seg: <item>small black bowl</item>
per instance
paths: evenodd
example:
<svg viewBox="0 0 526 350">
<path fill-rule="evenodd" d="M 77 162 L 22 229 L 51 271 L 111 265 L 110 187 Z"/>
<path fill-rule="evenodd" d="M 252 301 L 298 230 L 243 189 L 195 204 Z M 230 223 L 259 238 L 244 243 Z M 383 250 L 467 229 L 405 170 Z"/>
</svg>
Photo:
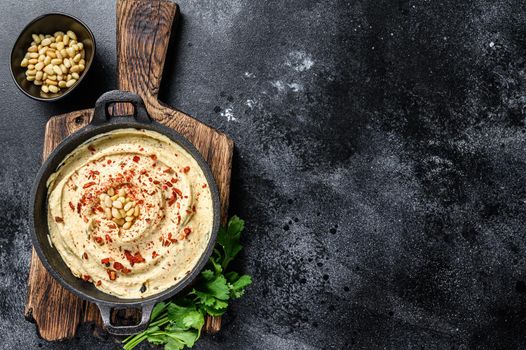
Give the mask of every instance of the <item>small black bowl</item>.
<svg viewBox="0 0 526 350">
<path fill-rule="evenodd" d="M 26 95 L 36 100 L 43 101 L 56 101 L 68 95 L 72 90 L 76 88 L 87 74 L 94 59 L 96 47 L 94 35 L 88 27 L 81 21 L 73 16 L 61 13 L 50 13 L 38 17 L 29 23 L 22 31 L 15 43 L 11 52 L 11 73 L 17 87 Z M 25 73 L 27 69 L 19 66 L 26 53 L 32 41 L 32 34 L 52 34 L 58 31 L 66 32 L 68 30 L 72 30 L 77 35 L 78 41 L 83 43 L 85 52 L 85 69 L 80 76 L 79 80 L 72 86 L 55 94 L 51 93 L 43 95 L 40 87 L 27 80 Z"/>
</svg>

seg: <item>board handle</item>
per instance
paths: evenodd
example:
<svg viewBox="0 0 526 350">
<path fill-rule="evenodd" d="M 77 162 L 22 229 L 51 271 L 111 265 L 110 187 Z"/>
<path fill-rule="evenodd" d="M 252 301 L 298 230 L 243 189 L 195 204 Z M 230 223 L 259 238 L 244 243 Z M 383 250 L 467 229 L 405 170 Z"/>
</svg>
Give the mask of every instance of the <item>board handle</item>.
<svg viewBox="0 0 526 350">
<path fill-rule="evenodd" d="M 141 317 L 140 322 L 136 325 L 124 325 L 120 326 L 111 324 L 111 312 L 113 308 L 109 306 L 101 304 L 97 304 L 100 312 L 104 328 L 110 333 L 114 335 L 130 335 L 138 333 L 143 331 L 147 328 L 154 305 L 152 304 L 147 305 L 143 305 L 141 309 Z"/>
<path fill-rule="evenodd" d="M 157 100 L 160 85 L 173 22 L 178 11 L 178 4 L 168 0 L 118 0 L 116 12 L 117 22 L 117 63 L 118 85 L 118 89 L 138 93 L 147 104 Z"/>
</svg>

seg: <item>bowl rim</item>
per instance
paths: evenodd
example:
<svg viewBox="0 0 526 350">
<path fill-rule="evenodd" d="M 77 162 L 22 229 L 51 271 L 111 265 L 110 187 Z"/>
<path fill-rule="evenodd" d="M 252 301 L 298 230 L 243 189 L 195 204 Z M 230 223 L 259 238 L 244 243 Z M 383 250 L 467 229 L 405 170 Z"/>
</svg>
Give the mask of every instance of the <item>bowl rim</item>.
<svg viewBox="0 0 526 350">
<path fill-rule="evenodd" d="M 49 12 L 41 15 L 28 22 L 20 32 L 13 44 L 10 55 L 10 62 L 9 67 L 11 76 L 17 88 L 27 96 L 35 100 L 45 102 L 53 102 L 61 99 L 65 97 L 74 90 L 82 81 L 87 74 L 94 60 L 96 51 L 96 42 L 95 37 L 91 29 L 80 19 L 72 15 L 61 12 Z M 86 29 L 89 34 L 93 47 L 92 54 L 89 60 L 86 60 L 86 66 L 84 72 L 79 78 L 75 86 L 66 90 L 62 93 L 55 97 L 47 98 L 34 96 L 27 92 L 19 83 L 16 79 L 13 69 L 13 56 L 18 43 L 21 37 L 28 29 L 32 24 L 42 19 L 52 15 L 57 15 L 67 17 L 77 22 Z"/>
</svg>

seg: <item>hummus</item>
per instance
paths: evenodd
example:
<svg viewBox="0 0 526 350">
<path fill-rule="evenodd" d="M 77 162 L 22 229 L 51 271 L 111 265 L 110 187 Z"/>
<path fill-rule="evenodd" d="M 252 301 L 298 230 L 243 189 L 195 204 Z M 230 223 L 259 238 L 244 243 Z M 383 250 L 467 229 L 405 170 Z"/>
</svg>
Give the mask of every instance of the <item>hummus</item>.
<svg viewBox="0 0 526 350">
<path fill-rule="evenodd" d="M 48 181 L 48 219 L 50 244 L 54 246 L 74 275 L 94 284 L 101 291 L 122 298 L 143 298 L 163 291 L 177 283 L 193 269 L 207 247 L 213 225 L 213 205 L 210 190 L 204 174 L 196 161 L 185 149 L 165 136 L 148 130 L 122 129 L 94 137 L 69 154 Z"/>
</svg>

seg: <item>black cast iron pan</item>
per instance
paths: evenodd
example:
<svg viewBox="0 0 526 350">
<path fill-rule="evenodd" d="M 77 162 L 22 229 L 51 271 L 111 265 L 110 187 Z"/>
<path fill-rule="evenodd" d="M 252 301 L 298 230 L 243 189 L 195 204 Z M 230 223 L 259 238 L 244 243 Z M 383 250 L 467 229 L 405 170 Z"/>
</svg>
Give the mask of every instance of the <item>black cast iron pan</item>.
<svg viewBox="0 0 526 350">
<path fill-rule="evenodd" d="M 213 176 L 209 167 L 197 149 L 181 135 L 150 118 L 142 100 L 138 95 L 130 92 L 115 90 L 104 94 L 97 100 L 92 121 L 85 127 L 63 140 L 48 157 L 43 164 L 38 173 L 32 190 L 30 202 L 30 214 L 32 239 L 34 247 L 44 266 L 59 283 L 68 290 L 81 298 L 97 304 L 105 327 L 111 334 L 124 335 L 137 333 L 147 328 L 151 312 L 154 304 L 174 295 L 190 284 L 207 262 L 213 250 L 220 222 L 220 206 L 218 190 Z M 207 247 L 194 269 L 178 283 L 167 290 L 143 299 L 123 299 L 105 293 L 95 288 L 93 284 L 82 280 L 74 276 L 64 262 L 56 249 L 50 246 L 47 236 L 49 232 L 47 218 L 47 188 L 46 183 L 50 175 L 54 173 L 66 156 L 87 140 L 99 134 L 122 128 L 131 128 L 152 130 L 164 135 L 180 145 L 196 159 L 206 178 L 210 188 L 213 204 L 213 227 Z M 142 313 L 140 324 L 129 326 L 111 325 L 110 316 L 112 308 L 120 309 L 127 308 L 140 308 Z M 108 112 L 108 106 L 114 103 L 131 103 L 134 107 L 134 115 L 125 117 L 111 118 Z"/>
</svg>

